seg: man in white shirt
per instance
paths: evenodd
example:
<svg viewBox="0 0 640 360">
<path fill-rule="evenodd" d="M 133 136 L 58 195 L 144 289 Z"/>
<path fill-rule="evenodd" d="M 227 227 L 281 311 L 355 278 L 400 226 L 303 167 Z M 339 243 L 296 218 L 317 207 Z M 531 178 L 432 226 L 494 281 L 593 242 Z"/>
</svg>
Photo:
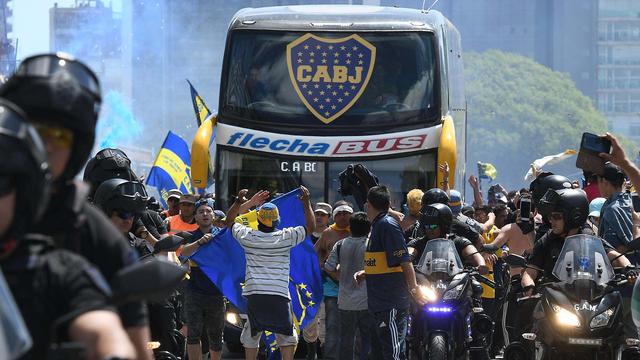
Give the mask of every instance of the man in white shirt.
<svg viewBox="0 0 640 360">
<path fill-rule="evenodd" d="M 274 332 L 284 360 L 292 360 L 298 339 L 293 324 L 291 312 L 291 301 L 288 288 L 290 265 L 290 249 L 305 240 L 307 234 L 313 234 L 315 226 L 315 219 L 311 205 L 309 191 L 302 185 L 300 199 L 303 204 L 306 228 L 301 226 L 278 229 L 280 218 L 277 206 L 267 202 L 257 209 L 258 230 L 233 222 L 239 212 L 240 207 L 245 201 L 246 189 L 240 190 L 236 199 L 227 214 L 227 225 L 231 230 L 233 236 L 245 250 L 246 262 L 246 273 L 243 294 L 247 299 L 249 320 L 245 324 L 240 338 L 245 348 L 245 359 L 255 360 L 258 352 L 260 338 L 263 331 L 268 330 Z"/>
</svg>

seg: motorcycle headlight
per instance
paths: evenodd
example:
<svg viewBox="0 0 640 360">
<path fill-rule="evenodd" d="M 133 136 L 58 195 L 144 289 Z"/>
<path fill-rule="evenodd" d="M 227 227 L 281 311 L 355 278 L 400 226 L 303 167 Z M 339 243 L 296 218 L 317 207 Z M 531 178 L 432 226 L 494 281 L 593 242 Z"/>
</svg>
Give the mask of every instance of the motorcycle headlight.
<svg viewBox="0 0 640 360">
<path fill-rule="evenodd" d="M 461 292 L 465 286 L 462 284 L 457 285 L 457 286 L 446 291 L 443 297 L 444 300 L 457 299 L 460 295 Z"/>
<path fill-rule="evenodd" d="M 614 312 L 614 308 L 609 308 L 603 312 L 593 317 L 590 323 L 590 326 L 592 329 L 595 328 L 607 326 Z"/>
<path fill-rule="evenodd" d="M 569 311 L 561 307 L 555 306 L 553 308 L 556 313 L 556 320 L 559 325 L 563 326 L 580 327 L 581 323 L 578 317 L 575 313 Z"/>
<path fill-rule="evenodd" d="M 429 302 L 434 302 L 438 300 L 438 297 L 436 293 L 432 288 L 423 285 L 419 285 L 419 289 L 421 296 Z"/>
<path fill-rule="evenodd" d="M 225 316 L 227 322 L 233 325 L 238 327 L 242 327 L 242 323 L 240 318 L 238 314 L 234 312 L 227 312 Z"/>
</svg>

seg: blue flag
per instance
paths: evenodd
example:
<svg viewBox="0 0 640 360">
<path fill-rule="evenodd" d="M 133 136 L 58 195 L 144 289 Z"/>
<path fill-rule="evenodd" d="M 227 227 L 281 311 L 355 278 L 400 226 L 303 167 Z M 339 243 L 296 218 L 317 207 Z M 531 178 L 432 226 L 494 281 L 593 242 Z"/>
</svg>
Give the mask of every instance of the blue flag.
<svg viewBox="0 0 640 360">
<path fill-rule="evenodd" d="M 168 191 L 172 189 L 178 189 L 184 193 L 192 193 L 190 170 L 190 154 L 188 145 L 181 137 L 170 131 L 169 131 L 166 137 L 146 180 L 146 184 L 157 188 L 161 196 L 160 200 L 163 206 L 167 206 L 166 200 L 168 196 Z"/>
<path fill-rule="evenodd" d="M 247 313 L 246 299 L 241 296 L 245 276 L 246 264 L 244 251 L 237 241 L 233 238 L 229 230 L 225 229 L 211 241 L 199 249 L 191 258 L 209 278 L 222 292 L 241 312 Z M 290 276 L 289 288 L 294 316 L 294 320 L 300 330 L 304 329 L 315 317 L 323 297 L 322 283 L 318 259 L 309 236 L 305 240 L 291 250 Z M 304 212 L 298 196 L 301 190 L 297 189 L 270 201 L 278 207 L 281 220 L 280 228 L 305 225 Z M 244 216 L 245 219 L 252 216 Z"/>
</svg>

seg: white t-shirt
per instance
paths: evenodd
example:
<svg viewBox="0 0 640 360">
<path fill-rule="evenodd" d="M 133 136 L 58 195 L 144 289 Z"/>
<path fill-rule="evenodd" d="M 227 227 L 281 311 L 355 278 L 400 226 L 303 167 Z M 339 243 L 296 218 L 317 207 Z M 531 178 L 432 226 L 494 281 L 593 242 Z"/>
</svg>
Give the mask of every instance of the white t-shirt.
<svg viewBox="0 0 640 360">
<path fill-rule="evenodd" d="M 232 235 L 245 250 L 246 266 L 245 285 L 243 289 L 243 296 L 258 294 L 278 295 L 290 299 L 288 287 L 290 267 L 290 252 L 291 248 L 303 241 L 306 236 L 306 229 L 302 226 L 292 227 L 267 233 L 247 227 L 241 224 L 235 223 L 232 228 Z"/>
</svg>

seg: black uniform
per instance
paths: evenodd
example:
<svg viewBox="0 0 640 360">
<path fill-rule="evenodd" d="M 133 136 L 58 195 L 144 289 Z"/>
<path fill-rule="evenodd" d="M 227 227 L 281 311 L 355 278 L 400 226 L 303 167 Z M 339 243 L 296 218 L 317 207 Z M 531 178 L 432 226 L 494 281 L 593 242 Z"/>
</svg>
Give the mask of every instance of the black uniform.
<svg viewBox="0 0 640 360">
<path fill-rule="evenodd" d="M 551 277 L 557 258 L 559 255 L 564 244 L 564 239 L 550 230 L 535 243 L 528 261 L 530 264 L 543 269 L 547 277 Z M 586 225 L 584 225 L 578 234 L 595 235 L 591 229 L 591 228 Z M 605 251 L 608 252 L 615 250 L 609 243 L 602 239 L 602 241 Z"/>
<path fill-rule="evenodd" d="M 167 232 L 167 228 L 162 218 L 158 212 L 148 209 L 146 209 L 140 216 L 140 220 L 150 234 L 153 235 L 156 239 L 160 239 L 161 235 L 166 234 Z"/>
<path fill-rule="evenodd" d="M 413 240 L 408 243 L 407 247 L 415 248 L 413 263 L 417 265 L 420 259 L 428 241 L 430 241 L 425 237 L 421 237 L 423 238 Z M 459 256 L 464 262 L 463 251 L 467 246 L 472 245 L 471 241 L 465 238 L 458 236 L 454 235 L 450 235 L 446 238 L 453 241 Z"/>
<path fill-rule="evenodd" d="M 451 233 L 469 240 L 473 244 L 479 244 L 479 233 L 474 230 L 467 222 L 463 222 L 454 217 L 451 226 Z M 423 227 L 419 226 L 419 222 L 417 222 L 410 226 L 404 233 L 405 241 L 408 243 L 414 239 L 418 239 L 424 237 L 424 232 Z"/>
<path fill-rule="evenodd" d="M 98 268 L 109 282 L 119 270 L 135 262 L 138 256 L 120 232 L 102 212 L 87 202 L 82 185 L 69 184 L 63 187 L 60 192 L 53 195 L 41 222 L 35 226 L 34 232 L 52 236 L 57 246 L 73 251 L 81 255 Z M 117 307 L 125 327 L 132 327 L 147 325 L 147 316 L 146 307 L 143 302 L 133 302 Z"/>
<path fill-rule="evenodd" d="M 12 255 L 1 263 L 2 270 L 33 340 L 33 347 L 20 359 L 44 359 L 52 341 L 67 341 L 68 327 L 77 316 L 92 310 L 112 310 L 107 301 L 110 294 L 110 288 L 99 272 L 83 258 L 67 250 L 53 250 L 52 240 L 31 239 L 27 236 Z"/>
</svg>

